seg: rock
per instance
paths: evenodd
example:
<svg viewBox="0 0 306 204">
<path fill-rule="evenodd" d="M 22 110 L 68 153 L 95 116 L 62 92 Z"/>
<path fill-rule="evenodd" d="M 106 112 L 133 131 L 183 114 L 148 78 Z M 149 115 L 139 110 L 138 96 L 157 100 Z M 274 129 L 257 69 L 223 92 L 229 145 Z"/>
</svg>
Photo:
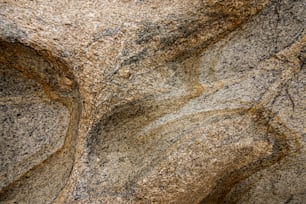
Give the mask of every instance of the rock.
<svg viewBox="0 0 306 204">
<path fill-rule="evenodd" d="M 293 1 L 243 0 L 217 1 L 208 0 L 142 1 L 51 1 L 22 1 L 1 1 L 0 6 L 0 111 L 1 129 L 0 148 L 0 203 L 223 203 L 302 203 L 306 200 L 305 147 L 306 75 L 305 71 L 306 19 L 305 2 L 301 0 Z"/>
</svg>

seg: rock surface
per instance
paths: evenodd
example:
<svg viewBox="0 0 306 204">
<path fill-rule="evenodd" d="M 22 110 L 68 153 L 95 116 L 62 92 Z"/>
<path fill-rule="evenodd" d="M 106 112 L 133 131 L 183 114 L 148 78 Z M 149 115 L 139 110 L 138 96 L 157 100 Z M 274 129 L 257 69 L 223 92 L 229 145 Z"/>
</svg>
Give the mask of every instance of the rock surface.
<svg viewBox="0 0 306 204">
<path fill-rule="evenodd" d="M 306 47 L 306 0 L 231 0 L 227 1 L 207 0 L 182 0 L 164 1 L 158 0 L 68 1 L 26 1 L 0 0 L 0 174 L 0 203 L 302 203 L 306 202 Z"/>
</svg>

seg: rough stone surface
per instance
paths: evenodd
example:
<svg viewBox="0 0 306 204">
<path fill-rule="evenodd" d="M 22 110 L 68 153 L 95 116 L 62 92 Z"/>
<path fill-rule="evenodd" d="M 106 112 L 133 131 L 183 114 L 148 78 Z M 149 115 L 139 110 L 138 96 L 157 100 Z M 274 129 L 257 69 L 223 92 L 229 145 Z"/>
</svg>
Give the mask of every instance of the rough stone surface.
<svg viewBox="0 0 306 204">
<path fill-rule="evenodd" d="M 0 203 L 306 203 L 306 197 L 306 33 L 306 0 L 231 0 L 227 1 L 209 0 L 182 0 L 164 1 L 160 0 L 58 1 L 0 0 L 0 199 Z"/>
</svg>

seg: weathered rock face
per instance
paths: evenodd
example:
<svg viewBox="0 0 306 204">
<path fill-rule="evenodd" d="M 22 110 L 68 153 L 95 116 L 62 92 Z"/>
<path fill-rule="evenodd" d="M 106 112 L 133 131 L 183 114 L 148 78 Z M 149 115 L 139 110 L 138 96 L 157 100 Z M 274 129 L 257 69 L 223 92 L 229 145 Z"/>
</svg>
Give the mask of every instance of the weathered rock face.
<svg viewBox="0 0 306 204">
<path fill-rule="evenodd" d="M 0 3 L 0 160 L 0 203 L 223 203 L 302 203 L 306 201 L 306 48 L 306 1 L 231 0 L 227 1 L 203 0 L 145 1 L 136 0 L 100 1 L 2 1 Z"/>
</svg>

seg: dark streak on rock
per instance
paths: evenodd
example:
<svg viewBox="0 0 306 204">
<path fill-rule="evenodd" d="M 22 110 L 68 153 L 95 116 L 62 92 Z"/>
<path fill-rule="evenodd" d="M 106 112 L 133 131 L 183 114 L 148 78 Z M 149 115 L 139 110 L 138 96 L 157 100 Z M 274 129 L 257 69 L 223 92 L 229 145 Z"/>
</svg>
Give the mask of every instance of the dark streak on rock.
<svg viewBox="0 0 306 204">
<path fill-rule="evenodd" d="M 289 204 L 293 199 L 293 195 L 289 195 L 291 196 L 283 203 L 285 204 Z"/>
<path fill-rule="evenodd" d="M 138 62 L 144 59 L 148 56 L 148 51 L 146 47 L 145 49 L 144 49 L 132 56 L 127 59 L 124 60 L 121 64 L 121 66 L 124 66 L 133 64 Z"/>
<path fill-rule="evenodd" d="M 107 37 L 116 35 L 119 31 L 119 29 L 106 29 L 101 32 L 95 33 L 93 36 L 93 40 L 94 42 L 99 40 L 100 39 L 104 37 Z"/>
</svg>

